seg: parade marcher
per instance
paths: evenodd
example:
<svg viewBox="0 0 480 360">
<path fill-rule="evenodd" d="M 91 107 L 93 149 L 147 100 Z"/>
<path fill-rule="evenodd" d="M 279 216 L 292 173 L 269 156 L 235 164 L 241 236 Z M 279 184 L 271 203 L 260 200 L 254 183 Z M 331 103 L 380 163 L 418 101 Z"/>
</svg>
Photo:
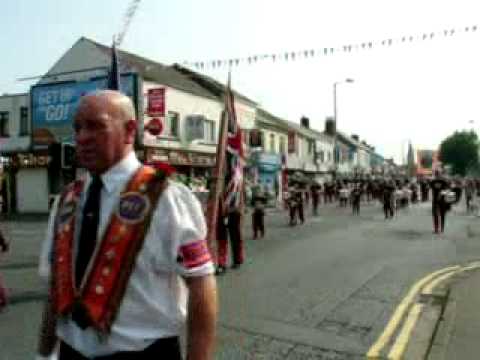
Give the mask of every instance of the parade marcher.
<svg viewBox="0 0 480 360">
<path fill-rule="evenodd" d="M 360 215 L 360 205 L 362 193 L 361 185 L 357 184 L 354 188 L 351 193 L 351 197 L 352 211 L 354 215 Z"/>
<path fill-rule="evenodd" d="M 217 248 L 218 254 L 217 258 L 215 275 L 223 275 L 227 270 L 228 246 L 228 217 L 226 211 L 225 205 L 222 199 L 219 200 L 217 219 L 216 227 Z"/>
<path fill-rule="evenodd" d="M 395 186 L 393 182 L 386 182 L 383 186 L 383 192 L 382 196 L 384 215 L 385 215 L 385 219 L 391 219 L 394 217 L 395 197 L 394 192 L 395 194 Z"/>
<path fill-rule="evenodd" d="M 371 200 L 374 199 L 374 186 L 373 181 L 369 180 L 366 185 L 366 199 L 369 204 Z"/>
<path fill-rule="evenodd" d="M 432 194 L 432 213 L 434 229 L 434 233 L 439 234 L 440 232 L 444 232 L 446 214 L 449 208 L 449 204 L 446 202 L 442 191 L 450 189 L 446 180 L 439 175 L 441 174 L 437 171 L 434 178 L 431 182 Z"/>
<path fill-rule="evenodd" d="M 187 187 L 169 180 L 165 173 L 150 166 L 143 166 L 137 159 L 133 148 L 137 126 L 133 104 L 129 98 L 116 91 L 104 90 L 82 96 L 74 118 L 74 133 L 78 164 L 89 171 L 85 178 L 67 186 L 52 211 L 46 238 L 40 258 L 40 269 L 50 268 L 48 275 L 50 286 L 43 319 L 38 350 L 39 358 L 44 358 L 53 352 L 58 340 L 58 360 L 106 359 L 181 359 L 179 337 L 186 325 L 186 358 L 191 359 L 213 359 L 217 303 L 214 268 L 205 238 L 207 230 L 200 203 Z"/>
<path fill-rule="evenodd" d="M 5 285 L 1 276 L 0 274 L 0 311 L 7 306 L 8 302 L 8 296 L 7 289 Z M 4 236 L 2 231 L 0 229 L 0 253 L 5 253 L 9 251 L 9 243 Z"/>
<path fill-rule="evenodd" d="M 296 206 L 297 204 L 297 211 L 299 219 L 301 224 L 304 224 L 305 219 L 304 218 L 304 207 L 303 196 L 303 192 L 298 186 L 295 193 L 295 195 L 297 199 Z"/>
<path fill-rule="evenodd" d="M 411 202 L 412 204 L 416 204 L 418 201 L 418 186 L 416 183 L 412 182 L 410 185 L 411 197 Z"/>
<path fill-rule="evenodd" d="M 219 213 L 221 217 L 218 221 L 219 225 L 217 223 L 217 240 L 218 248 L 217 267 L 216 274 L 218 275 L 223 273 L 226 271 L 228 259 L 228 244 L 229 242 L 232 254 L 231 261 L 232 259 L 232 269 L 238 269 L 244 262 L 245 254 L 243 238 L 242 223 L 243 216 L 241 202 L 244 201 L 244 196 L 245 192 L 241 191 L 240 203 L 229 204 L 228 196 L 224 195 L 219 206 Z M 218 226 L 223 226 L 224 225 L 225 229 L 218 230 Z"/>
<path fill-rule="evenodd" d="M 244 262 L 245 253 L 244 248 L 243 239 L 243 235 L 241 227 L 242 221 L 242 214 L 240 208 L 232 208 L 227 211 L 228 223 L 227 221 L 228 234 L 232 250 L 232 257 L 233 263 L 231 267 L 234 269 L 238 269 Z"/>
<path fill-rule="evenodd" d="M 451 189 L 455 194 L 455 198 L 456 198 L 455 202 L 457 203 L 460 202 L 462 196 L 463 188 L 461 180 L 457 179 L 458 180 L 453 181 L 453 185 L 452 185 Z"/>
<path fill-rule="evenodd" d="M 333 201 L 334 193 L 335 192 L 334 187 L 335 187 L 333 183 L 334 182 L 328 181 L 324 186 L 324 202 L 325 204 L 334 202 Z"/>
<path fill-rule="evenodd" d="M 465 190 L 466 199 L 466 203 L 467 213 L 471 213 L 472 211 L 472 203 L 474 195 L 475 189 L 473 181 L 470 179 L 468 179 L 466 183 Z"/>
<path fill-rule="evenodd" d="M 293 183 L 288 192 L 288 196 L 286 200 L 287 206 L 288 206 L 289 216 L 289 225 L 291 226 L 295 226 L 297 222 L 296 218 L 297 208 L 297 199 L 295 189 L 295 185 L 294 187 Z"/>
<path fill-rule="evenodd" d="M 321 185 L 319 183 L 315 182 L 313 182 L 310 189 L 311 192 L 312 204 L 313 215 L 318 215 L 318 207 L 320 200 Z"/>
<path fill-rule="evenodd" d="M 265 215 L 264 202 L 266 201 L 265 197 L 261 194 L 257 194 L 253 197 L 254 207 L 252 215 L 253 239 L 257 239 L 258 233 L 263 238 L 265 234 L 265 230 L 264 219 Z"/>
<path fill-rule="evenodd" d="M 427 202 L 428 200 L 429 189 L 429 185 L 426 179 L 422 179 L 420 183 L 421 197 L 421 201 L 423 202 Z"/>
<path fill-rule="evenodd" d="M 349 190 L 346 185 L 340 185 L 338 190 L 339 196 L 340 207 L 347 207 L 348 200 L 350 191 Z"/>
<path fill-rule="evenodd" d="M 289 207 L 290 223 L 291 226 L 295 226 L 297 223 L 297 215 L 302 225 L 304 222 L 303 194 L 297 183 L 295 182 L 290 190 L 288 202 Z"/>
</svg>

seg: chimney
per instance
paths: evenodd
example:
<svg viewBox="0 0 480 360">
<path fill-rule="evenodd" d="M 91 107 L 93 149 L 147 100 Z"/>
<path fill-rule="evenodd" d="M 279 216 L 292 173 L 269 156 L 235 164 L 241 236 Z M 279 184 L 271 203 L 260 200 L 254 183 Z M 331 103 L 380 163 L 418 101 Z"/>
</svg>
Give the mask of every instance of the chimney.
<svg viewBox="0 0 480 360">
<path fill-rule="evenodd" d="M 359 136 L 355 134 L 351 136 L 351 138 L 358 142 L 359 142 Z"/>
<path fill-rule="evenodd" d="M 332 118 L 326 118 L 325 125 L 325 133 L 330 136 L 335 136 L 336 132 L 336 124 L 334 119 Z"/>
<path fill-rule="evenodd" d="M 304 116 L 302 116 L 300 120 L 300 123 L 302 127 L 309 128 L 309 118 L 308 118 Z"/>
</svg>

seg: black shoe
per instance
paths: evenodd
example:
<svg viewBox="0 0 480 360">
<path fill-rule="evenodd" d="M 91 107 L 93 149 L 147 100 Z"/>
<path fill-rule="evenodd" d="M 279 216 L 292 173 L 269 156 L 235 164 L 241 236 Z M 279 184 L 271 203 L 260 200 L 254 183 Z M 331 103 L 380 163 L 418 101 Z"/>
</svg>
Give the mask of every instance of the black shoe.
<svg viewBox="0 0 480 360">
<path fill-rule="evenodd" d="M 215 271 L 215 275 L 218 276 L 224 275 L 226 272 L 227 271 L 225 266 L 218 266 Z"/>
<path fill-rule="evenodd" d="M 240 263 L 236 263 L 232 265 L 231 268 L 234 269 L 238 269 L 242 266 L 241 265 Z"/>
</svg>

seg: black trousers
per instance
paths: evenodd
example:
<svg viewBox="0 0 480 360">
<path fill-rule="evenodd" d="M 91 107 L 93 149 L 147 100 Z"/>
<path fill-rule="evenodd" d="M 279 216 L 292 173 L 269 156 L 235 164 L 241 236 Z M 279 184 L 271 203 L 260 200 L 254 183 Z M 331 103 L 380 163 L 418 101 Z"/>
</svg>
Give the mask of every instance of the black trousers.
<svg viewBox="0 0 480 360">
<path fill-rule="evenodd" d="M 438 204 L 434 204 L 432 207 L 432 212 L 434 228 L 434 232 L 439 233 L 437 232 L 441 232 L 443 233 L 445 228 L 446 216 L 447 209 L 443 206 Z"/>
<path fill-rule="evenodd" d="M 264 212 L 262 211 L 254 210 L 252 217 L 253 235 L 254 239 L 256 239 L 259 232 L 262 239 L 264 236 L 265 231 L 264 220 Z"/>
<path fill-rule="evenodd" d="M 145 359 L 174 360 L 182 360 L 179 341 L 179 337 L 171 337 L 157 340 L 151 345 L 142 351 L 124 352 L 120 352 L 110 355 L 91 358 L 94 360 L 139 360 Z M 65 343 L 60 342 L 59 360 L 88 360 L 88 358 L 82 355 Z"/>
<path fill-rule="evenodd" d="M 389 202 L 385 202 L 384 205 L 384 211 L 385 217 L 386 219 L 391 217 L 392 219 L 394 215 L 394 211 L 391 203 Z"/>
<path fill-rule="evenodd" d="M 352 206 L 353 214 L 355 214 L 359 215 L 360 213 L 360 201 L 354 200 L 353 199 Z"/>
<path fill-rule="evenodd" d="M 244 260 L 244 256 L 242 235 L 241 220 L 241 216 L 239 212 L 233 212 L 228 215 L 228 226 L 227 224 L 228 234 L 232 251 L 233 260 L 234 264 L 239 265 L 243 264 Z"/>
</svg>

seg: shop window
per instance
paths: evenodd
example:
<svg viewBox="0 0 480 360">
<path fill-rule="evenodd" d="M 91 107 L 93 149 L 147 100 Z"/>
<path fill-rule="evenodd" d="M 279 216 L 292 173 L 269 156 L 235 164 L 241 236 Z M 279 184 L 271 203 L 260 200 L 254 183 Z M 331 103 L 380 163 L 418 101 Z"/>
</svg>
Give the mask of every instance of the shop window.
<svg viewBox="0 0 480 360">
<path fill-rule="evenodd" d="M 9 112 L 0 112 L 0 137 L 9 137 L 9 116 Z"/>
<path fill-rule="evenodd" d="M 319 153 L 319 159 L 322 164 L 325 160 L 325 154 L 323 150 L 322 149 Z"/>
<path fill-rule="evenodd" d="M 281 154 L 285 154 L 286 152 L 286 146 L 285 139 L 282 135 L 279 140 L 279 149 Z"/>
<path fill-rule="evenodd" d="M 179 134 L 179 113 L 171 111 L 168 111 L 167 115 L 165 119 L 165 127 L 163 136 L 178 138 Z"/>
<path fill-rule="evenodd" d="M 205 139 L 204 137 L 205 142 L 211 143 L 215 143 L 216 141 L 215 126 L 215 122 L 211 120 L 207 120 L 207 118 L 204 122 L 204 133 Z"/>
<path fill-rule="evenodd" d="M 29 134 L 28 114 L 28 107 L 23 106 L 21 107 L 20 108 L 20 128 L 19 135 L 21 136 L 25 136 Z"/>
<path fill-rule="evenodd" d="M 275 153 L 275 144 L 276 146 L 275 141 L 275 136 L 274 134 L 270 134 L 270 152 Z"/>
</svg>

